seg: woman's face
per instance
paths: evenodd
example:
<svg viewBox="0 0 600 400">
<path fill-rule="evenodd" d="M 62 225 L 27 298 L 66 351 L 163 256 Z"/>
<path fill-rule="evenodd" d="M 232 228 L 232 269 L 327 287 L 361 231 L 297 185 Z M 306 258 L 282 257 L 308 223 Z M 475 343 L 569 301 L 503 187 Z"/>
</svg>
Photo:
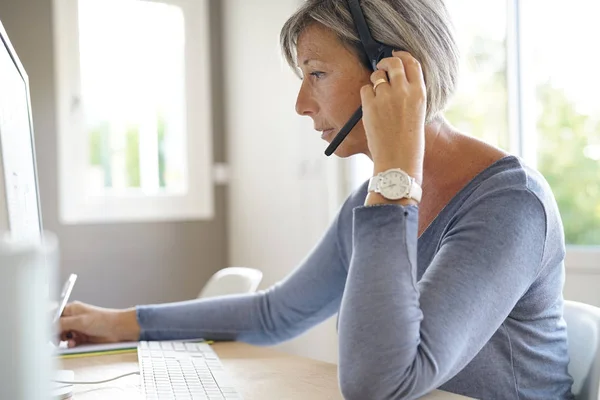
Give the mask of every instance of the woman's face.
<svg viewBox="0 0 600 400">
<path fill-rule="evenodd" d="M 309 116 L 313 119 L 315 129 L 323 132 L 322 137 L 325 141 L 330 142 L 360 105 L 360 88 L 366 84 L 370 84 L 370 72 L 353 52 L 343 45 L 333 32 L 320 24 L 312 24 L 303 31 L 298 40 L 297 53 L 297 64 L 301 70 L 303 79 L 296 103 L 297 114 Z M 359 121 L 350 133 L 334 153 L 340 157 L 347 157 L 360 153 L 368 154 L 368 147 L 362 121 Z"/>
</svg>

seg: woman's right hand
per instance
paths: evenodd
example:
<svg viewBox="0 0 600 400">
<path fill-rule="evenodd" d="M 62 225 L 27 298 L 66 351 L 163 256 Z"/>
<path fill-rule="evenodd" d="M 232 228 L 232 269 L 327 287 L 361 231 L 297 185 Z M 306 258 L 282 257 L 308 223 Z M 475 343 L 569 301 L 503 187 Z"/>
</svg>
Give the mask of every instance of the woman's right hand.
<svg viewBox="0 0 600 400">
<path fill-rule="evenodd" d="M 87 343 L 107 343 L 123 341 L 135 341 L 139 340 L 140 328 L 137 321 L 135 309 L 118 310 L 98 307 L 79 302 L 74 302 L 67 305 L 60 319 L 60 339 L 68 342 L 68 348 Z"/>
</svg>

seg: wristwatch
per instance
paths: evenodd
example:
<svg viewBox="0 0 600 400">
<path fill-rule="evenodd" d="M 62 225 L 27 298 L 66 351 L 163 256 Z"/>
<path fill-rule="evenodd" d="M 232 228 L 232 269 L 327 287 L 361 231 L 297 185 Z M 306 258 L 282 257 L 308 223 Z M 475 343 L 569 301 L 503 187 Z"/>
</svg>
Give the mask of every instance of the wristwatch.
<svg viewBox="0 0 600 400">
<path fill-rule="evenodd" d="M 398 200 L 404 198 L 412 199 L 418 202 L 421 202 L 422 190 L 416 181 L 401 169 L 397 168 L 393 169 L 390 169 L 380 173 L 370 179 L 367 191 L 379 193 L 385 198 L 389 200 Z"/>
</svg>

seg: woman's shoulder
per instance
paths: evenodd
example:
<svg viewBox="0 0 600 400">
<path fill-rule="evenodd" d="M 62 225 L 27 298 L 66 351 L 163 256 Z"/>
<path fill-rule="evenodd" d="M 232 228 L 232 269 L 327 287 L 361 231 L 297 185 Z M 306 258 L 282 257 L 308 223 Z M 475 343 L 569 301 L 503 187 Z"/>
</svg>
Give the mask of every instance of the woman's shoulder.
<svg viewBox="0 0 600 400">
<path fill-rule="evenodd" d="M 535 224 L 536 220 L 545 227 L 544 234 L 540 239 L 551 246 L 545 246 L 555 250 L 556 255 L 560 255 L 564 245 L 563 226 L 557 204 L 550 186 L 541 172 L 527 164 L 522 158 L 513 155 L 509 155 L 499 160 L 487 168 L 472 180 L 458 196 L 462 197 L 456 199 L 456 207 L 450 212 L 455 215 L 448 215 L 449 219 L 456 221 L 473 212 L 492 212 L 500 206 L 514 216 L 521 219 L 518 225 L 527 230 L 527 225 Z M 505 214 L 503 219 L 511 219 L 511 215 Z"/>
<path fill-rule="evenodd" d="M 471 204 L 499 194 L 507 195 L 513 194 L 518 198 L 522 196 L 524 192 L 538 200 L 540 204 L 547 212 L 555 208 L 555 200 L 551 189 L 548 183 L 542 174 L 536 169 L 527 164 L 524 160 L 519 157 L 512 155 L 508 155 L 495 162 L 480 173 L 457 195 L 463 198 L 464 202 L 467 206 Z"/>
</svg>

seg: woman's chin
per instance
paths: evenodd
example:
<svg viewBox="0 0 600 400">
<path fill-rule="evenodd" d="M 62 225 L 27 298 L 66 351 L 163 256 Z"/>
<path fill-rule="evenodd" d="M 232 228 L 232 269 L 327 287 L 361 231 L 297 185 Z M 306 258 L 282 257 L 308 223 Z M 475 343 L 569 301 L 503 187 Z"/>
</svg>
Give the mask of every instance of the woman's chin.
<svg viewBox="0 0 600 400">
<path fill-rule="evenodd" d="M 352 149 L 342 143 L 335 151 L 333 154 L 340 158 L 347 158 L 357 153 L 350 150 L 352 150 Z"/>
<path fill-rule="evenodd" d="M 352 138 L 346 138 L 336 149 L 333 154 L 341 158 L 346 158 L 351 156 L 362 152 L 357 149 L 356 143 L 352 141 Z M 321 138 L 329 144 L 333 141 L 335 135 L 330 134 L 326 134 Z"/>
</svg>

